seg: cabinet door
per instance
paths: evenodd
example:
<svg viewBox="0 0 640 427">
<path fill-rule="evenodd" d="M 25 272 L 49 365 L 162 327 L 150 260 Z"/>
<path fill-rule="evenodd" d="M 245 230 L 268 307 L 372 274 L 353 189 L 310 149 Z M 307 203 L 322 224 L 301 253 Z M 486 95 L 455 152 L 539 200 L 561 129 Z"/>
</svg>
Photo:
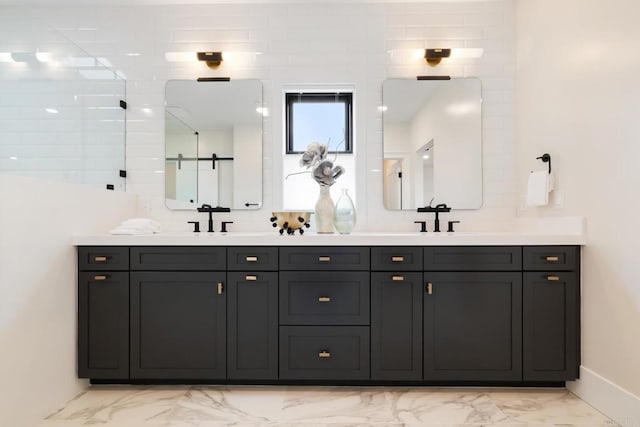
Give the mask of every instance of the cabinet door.
<svg viewBox="0 0 640 427">
<path fill-rule="evenodd" d="M 219 272 L 131 272 L 131 379 L 222 379 L 226 377 L 226 304 L 225 273 Z"/>
<path fill-rule="evenodd" d="M 579 318 L 578 306 L 579 294 L 577 283 L 578 277 L 576 272 L 561 273 L 553 272 L 524 273 L 523 296 L 523 372 L 524 380 L 539 381 L 561 381 L 577 379 L 579 362 L 578 350 L 579 346 L 578 326 Z"/>
<path fill-rule="evenodd" d="M 373 380 L 422 380 L 422 273 L 371 273 L 371 375 Z"/>
<path fill-rule="evenodd" d="M 232 379 L 277 379 L 278 372 L 278 273 L 274 272 L 242 273 L 241 272 L 228 273 L 228 348 L 227 369 L 228 377 Z"/>
<path fill-rule="evenodd" d="M 426 289 L 424 293 L 424 380 L 471 381 L 518 381 L 522 379 L 522 331 L 522 274 L 505 272 L 450 272 L 446 273 L 425 273 Z"/>
<path fill-rule="evenodd" d="M 123 380 L 129 378 L 129 272 L 111 272 L 79 272 L 78 279 L 78 375 L 81 378 L 106 379 L 119 379 Z"/>
</svg>

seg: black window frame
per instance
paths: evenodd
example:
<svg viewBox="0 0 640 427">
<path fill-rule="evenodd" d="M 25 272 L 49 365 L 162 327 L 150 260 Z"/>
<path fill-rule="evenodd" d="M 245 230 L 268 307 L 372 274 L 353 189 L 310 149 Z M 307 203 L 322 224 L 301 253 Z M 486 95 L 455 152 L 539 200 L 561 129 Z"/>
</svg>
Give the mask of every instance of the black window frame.
<svg viewBox="0 0 640 427">
<path fill-rule="evenodd" d="M 321 102 L 332 103 L 340 102 L 345 104 L 345 139 L 344 144 L 341 149 L 336 150 L 335 148 L 329 147 L 329 153 L 336 153 L 353 154 L 353 92 L 285 92 L 285 142 L 286 154 L 300 154 L 305 152 L 293 150 L 294 145 L 293 124 L 294 119 L 292 106 L 296 103 L 310 102 L 317 103 Z M 326 141 L 317 141 L 321 143 L 326 143 Z"/>
</svg>

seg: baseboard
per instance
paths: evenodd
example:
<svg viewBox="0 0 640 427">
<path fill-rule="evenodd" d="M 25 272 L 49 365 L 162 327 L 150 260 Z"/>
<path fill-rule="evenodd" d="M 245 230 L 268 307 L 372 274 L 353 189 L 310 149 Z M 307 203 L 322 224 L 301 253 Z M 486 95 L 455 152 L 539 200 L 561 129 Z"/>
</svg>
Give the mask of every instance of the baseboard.
<svg viewBox="0 0 640 427">
<path fill-rule="evenodd" d="M 580 379 L 576 381 L 567 382 L 567 389 L 592 406 L 607 416 L 612 419 L 622 427 L 640 427 L 640 398 L 587 368 L 581 365 L 580 370 Z"/>
</svg>

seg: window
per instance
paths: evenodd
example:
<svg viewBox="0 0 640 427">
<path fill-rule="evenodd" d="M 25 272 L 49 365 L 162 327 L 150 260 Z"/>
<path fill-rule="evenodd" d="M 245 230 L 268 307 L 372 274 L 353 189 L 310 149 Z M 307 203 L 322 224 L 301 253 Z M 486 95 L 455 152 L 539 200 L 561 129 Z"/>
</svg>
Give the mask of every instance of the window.
<svg viewBox="0 0 640 427">
<path fill-rule="evenodd" d="M 353 117 L 353 93 L 325 92 L 302 92 L 298 93 L 288 92 L 285 96 L 286 123 L 285 127 L 286 139 L 286 154 L 292 154 L 303 153 L 310 142 L 316 142 L 327 144 L 330 152 L 347 153 L 353 153 L 353 145 L 352 141 L 353 131 L 352 121 Z"/>
</svg>

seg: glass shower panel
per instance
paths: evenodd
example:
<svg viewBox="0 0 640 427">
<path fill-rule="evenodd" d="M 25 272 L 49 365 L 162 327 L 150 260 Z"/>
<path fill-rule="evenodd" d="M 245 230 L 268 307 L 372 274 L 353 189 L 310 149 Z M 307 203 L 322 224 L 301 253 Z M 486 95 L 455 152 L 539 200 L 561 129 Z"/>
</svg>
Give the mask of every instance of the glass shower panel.
<svg viewBox="0 0 640 427">
<path fill-rule="evenodd" d="M 120 73 L 107 67 L 108 59 L 91 57 L 55 30 L 48 27 L 20 7 L 5 7 L 0 15 L 0 172 L 28 175 L 39 178 L 125 190 L 125 178 L 120 176 L 120 171 L 125 169 L 125 111 L 119 102 L 126 99 L 125 82 Z"/>
</svg>

